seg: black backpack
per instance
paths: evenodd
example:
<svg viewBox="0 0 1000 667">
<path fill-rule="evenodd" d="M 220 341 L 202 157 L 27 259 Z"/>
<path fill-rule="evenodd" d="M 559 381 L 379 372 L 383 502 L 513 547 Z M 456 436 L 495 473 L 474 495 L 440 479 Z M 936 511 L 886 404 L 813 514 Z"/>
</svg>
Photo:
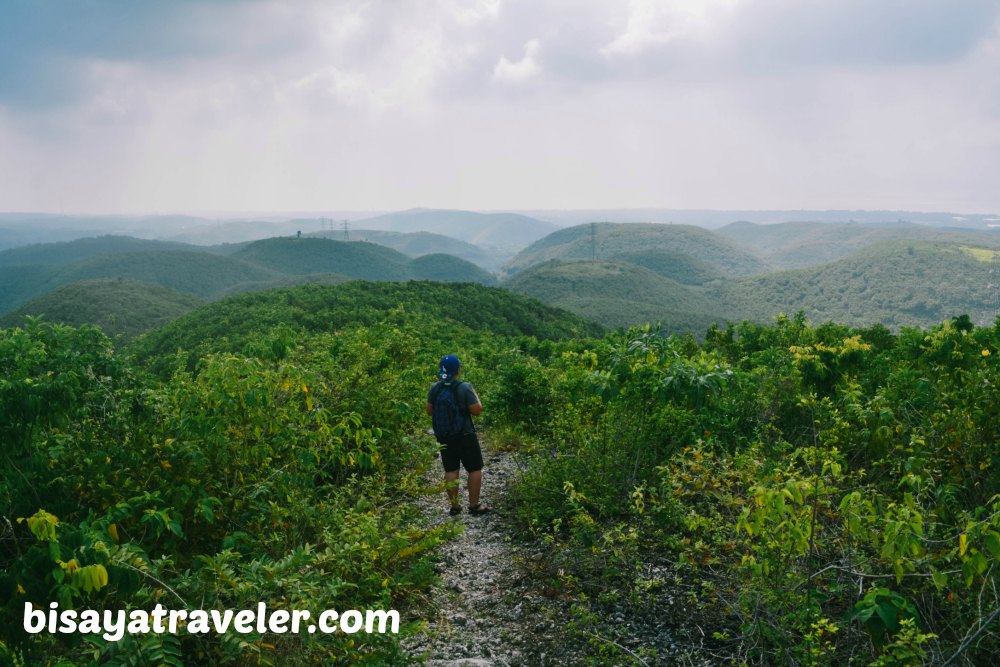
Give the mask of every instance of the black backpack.
<svg viewBox="0 0 1000 667">
<path fill-rule="evenodd" d="M 451 436 L 460 435 L 464 432 L 465 416 L 468 411 L 467 406 L 462 405 L 459 396 L 459 387 L 464 383 L 458 382 L 447 384 L 441 381 L 436 387 L 432 396 L 432 423 L 435 436 L 439 441 Z"/>
</svg>

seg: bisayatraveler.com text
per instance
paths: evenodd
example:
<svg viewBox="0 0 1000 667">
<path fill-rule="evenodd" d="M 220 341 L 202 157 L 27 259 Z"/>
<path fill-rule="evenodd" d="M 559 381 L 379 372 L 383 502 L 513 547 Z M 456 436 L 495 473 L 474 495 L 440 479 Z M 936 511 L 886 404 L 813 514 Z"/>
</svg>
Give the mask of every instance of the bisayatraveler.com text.
<svg viewBox="0 0 1000 667">
<path fill-rule="evenodd" d="M 30 634 L 45 632 L 53 634 L 99 634 L 108 641 L 118 641 L 128 634 L 202 634 L 235 632 L 241 634 L 263 634 L 268 632 L 276 634 L 321 633 L 399 633 L 399 613 L 395 610 L 324 610 L 315 616 L 308 610 L 269 609 L 263 601 L 254 609 L 235 610 L 169 609 L 158 603 L 151 611 L 140 609 L 126 610 L 60 609 L 58 603 L 53 602 L 47 607 L 35 608 L 29 601 L 24 606 L 23 629 Z"/>
</svg>

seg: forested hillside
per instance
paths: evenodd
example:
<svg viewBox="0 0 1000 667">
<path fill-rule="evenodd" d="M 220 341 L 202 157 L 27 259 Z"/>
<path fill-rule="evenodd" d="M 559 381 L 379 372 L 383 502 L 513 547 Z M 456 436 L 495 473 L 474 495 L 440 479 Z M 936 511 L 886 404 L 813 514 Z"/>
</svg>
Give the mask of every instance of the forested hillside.
<svg viewBox="0 0 1000 667">
<path fill-rule="evenodd" d="M 893 240 L 936 241 L 953 244 L 964 244 L 983 247 L 1000 248 L 1000 230 L 976 230 L 957 228 L 930 227 L 908 223 L 858 224 L 806 222 L 794 222 L 766 225 L 739 222 L 717 229 L 716 233 L 739 242 L 755 250 L 772 265 L 778 268 L 799 268 L 832 262 L 884 241 Z"/>
<path fill-rule="evenodd" d="M 144 251 L 179 250 L 198 250 L 195 246 L 185 244 L 134 238 L 135 237 L 107 235 L 103 236 L 77 239 L 69 242 L 32 244 L 0 251 L 0 267 L 8 266 L 39 265 L 64 265 L 79 260 L 96 256 Z"/>
<path fill-rule="evenodd" d="M 514 273 L 552 259 L 596 259 L 610 261 L 639 252 L 662 251 L 690 257 L 703 270 L 713 270 L 724 276 L 732 277 L 761 273 L 767 269 L 767 265 L 750 251 L 736 243 L 702 228 L 684 225 L 672 225 L 641 223 L 593 223 L 559 230 L 532 244 L 516 255 L 505 267 L 508 272 Z"/>
<path fill-rule="evenodd" d="M 197 309 L 136 341 L 132 349 L 139 359 L 155 365 L 157 359 L 167 359 L 179 349 L 196 352 L 207 340 L 214 350 L 240 351 L 253 333 L 262 330 L 277 332 L 281 344 L 290 344 L 305 333 L 334 331 L 349 324 L 368 325 L 387 320 L 403 327 L 432 325 L 445 330 L 488 331 L 501 336 L 532 335 L 540 338 L 561 339 L 592 336 L 603 330 L 600 326 L 571 314 L 545 305 L 535 300 L 499 289 L 470 284 L 446 284 L 426 282 L 380 283 L 355 281 L 337 286 L 309 285 L 263 293 L 249 293 L 233 296 Z"/>
<path fill-rule="evenodd" d="M 718 297 L 720 306 L 733 320 L 750 319 L 760 321 L 781 312 L 790 313 L 803 310 L 811 321 L 832 321 L 863 325 L 881 323 L 892 327 L 924 325 L 966 312 L 978 325 L 989 324 L 1000 310 L 1000 260 L 1000 253 L 989 249 L 933 242 L 909 241 L 885 241 L 844 259 L 818 267 L 778 272 L 738 280 L 714 282 L 711 292 Z"/>
<path fill-rule="evenodd" d="M 724 312 L 715 305 L 703 290 L 680 283 L 641 266 L 624 263 L 580 260 L 574 261 L 551 260 L 514 275 L 502 284 L 508 289 L 534 297 L 545 303 L 563 308 L 612 328 L 625 327 L 646 322 L 661 322 L 665 331 L 688 331 L 707 328 L 713 321 L 725 321 Z"/>
<path fill-rule="evenodd" d="M 26 316 L 44 317 L 47 321 L 75 326 L 90 324 L 99 326 L 108 336 L 129 339 L 143 332 L 171 321 L 203 303 L 198 297 L 163 287 L 120 278 L 87 280 L 65 285 L 32 300 L 0 318 L 0 327 L 22 326 Z"/>
</svg>

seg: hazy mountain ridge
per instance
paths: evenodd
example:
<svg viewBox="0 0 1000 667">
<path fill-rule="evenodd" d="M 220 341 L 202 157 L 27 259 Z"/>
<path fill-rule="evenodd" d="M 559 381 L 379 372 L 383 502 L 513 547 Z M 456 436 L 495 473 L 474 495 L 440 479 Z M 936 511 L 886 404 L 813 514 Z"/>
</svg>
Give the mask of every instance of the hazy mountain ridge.
<svg viewBox="0 0 1000 667">
<path fill-rule="evenodd" d="M 512 274 L 539 263 L 554 259 L 578 259 L 593 258 L 604 260 L 631 253 L 655 250 L 689 256 L 694 260 L 726 276 L 749 275 L 767 270 L 768 265 L 751 251 L 738 243 L 699 227 L 650 223 L 593 223 L 559 230 L 534 243 L 519 253 L 505 266 L 505 270 Z"/>
<path fill-rule="evenodd" d="M 893 223 L 881 224 L 828 224 L 812 222 L 794 222 L 769 225 L 759 225 L 747 222 L 739 222 L 723 227 L 715 232 L 753 249 L 771 264 L 781 268 L 798 268 L 825 263 L 848 256 L 854 252 L 888 240 L 920 240 L 965 243 L 990 247 L 1000 247 L 1000 229 L 978 230 L 926 227 L 914 224 Z"/>
<path fill-rule="evenodd" d="M 411 257 L 416 258 L 424 255 L 444 253 L 458 257 L 489 271 L 497 271 L 513 254 L 512 252 L 490 251 L 474 244 L 441 234 L 423 231 L 411 232 L 400 232 L 363 229 L 352 229 L 346 234 L 342 231 L 323 231 L 309 233 L 310 237 L 321 237 L 336 240 L 355 240 L 366 241 L 391 248 Z"/>
<path fill-rule="evenodd" d="M 413 209 L 355 221 L 353 224 L 360 228 L 382 231 L 413 232 L 418 231 L 430 232 L 458 239 L 485 248 L 496 248 L 508 252 L 520 249 L 560 228 L 552 223 L 514 213 L 480 213 L 468 211 L 425 209 Z"/>
<path fill-rule="evenodd" d="M 109 236 L 62 243 L 27 246 L 0 252 L 0 315 L 37 298 L 42 299 L 31 307 L 30 313 L 41 313 L 38 302 L 58 313 L 73 309 L 72 303 L 62 305 L 61 301 L 76 298 L 73 290 L 59 290 L 62 286 L 98 279 L 123 279 L 152 284 L 207 299 L 219 298 L 228 294 L 256 290 L 267 290 L 306 283 L 335 284 L 355 279 L 390 281 L 420 280 L 465 281 L 487 284 L 496 282 L 493 276 L 474 264 L 453 256 L 440 254 L 411 258 L 387 247 L 361 241 L 345 242 L 319 238 L 282 237 L 220 247 L 209 248 L 126 237 Z M 123 302 L 123 296 L 104 285 L 90 286 L 110 298 L 108 312 L 116 312 L 114 304 Z M 103 314 L 93 315 L 93 322 L 107 321 Z M 147 307 L 138 300 L 136 307 L 141 310 Z"/>
</svg>

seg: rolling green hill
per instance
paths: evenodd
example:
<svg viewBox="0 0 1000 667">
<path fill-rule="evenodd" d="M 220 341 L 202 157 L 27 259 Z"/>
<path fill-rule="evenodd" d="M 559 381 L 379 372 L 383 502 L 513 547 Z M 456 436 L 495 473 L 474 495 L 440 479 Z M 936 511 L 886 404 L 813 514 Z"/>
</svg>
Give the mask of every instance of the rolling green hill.
<svg viewBox="0 0 1000 667">
<path fill-rule="evenodd" d="M 215 348 L 238 349 L 251 333 L 283 325 L 295 331 L 333 331 L 348 324 L 370 324 L 388 319 L 404 326 L 407 321 L 439 320 L 443 326 L 454 324 L 473 330 L 502 335 L 529 335 L 541 338 L 561 339 L 600 334 L 601 327 L 568 312 L 545 305 L 536 300 L 501 289 L 466 283 L 438 283 L 419 281 L 402 283 L 352 281 L 341 285 L 304 285 L 287 289 L 236 295 L 201 307 L 158 329 L 148 333 L 136 341 L 134 349 L 141 359 L 170 353 L 178 349 L 193 350 L 204 341 L 213 340 Z"/>
<path fill-rule="evenodd" d="M 665 250 L 651 249 L 620 253 L 612 256 L 611 261 L 628 263 L 644 267 L 662 276 L 686 285 L 700 285 L 725 276 L 706 262 L 687 254 Z"/>
<path fill-rule="evenodd" d="M 495 277 L 473 263 L 449 254 L 436 253 L 421 256 L 413 259 L 406 265 L 414 279 L 456 282 L 474 282 L 486 285 L 495 284 Z"/>
<path fill-rule="evenodd" d="M 41 265 L 24 265 L 22 266 L 0 266 L 0 315 L 18 306 L 47 290 L 45 286 L 51 280 L 53 272 L 52 267 Z"/>
<path fill-rule="evenodd" d="M 640 266 L 621 263 L 583 260 L 571 261 L 552 260 L 515 275 L 504 282 L 503 286 L 513 291 L 533 296 L 543 302 L 563 308 L 609 327 L 619 327 L 660 321 L 666 331 L 682 331 L 702 329 L 721 319 L 718 311 L 699 288 L 684 285 Z"/>
<path fill-rule="evenodd" d="M 275 237 L 248 243 L 231 256 L 290 275 L 301 275 L 313 273 L 336 273 L 352 278 L 372 280 L 405 280 L 410 277 L 406 266 L 410 258 L 392 249 L 366 242 L 342 241 L 320 238 Z"/>
<path fill-rule="evenodd" d="M 360 220 L 354 224 L 360 228 L 384 231 L 407 232 L 425 231 L 458 239 L 484 248 L 499 249 L 509 252 L 515 252 L 559 228 L 554 224 L 519 214 L 505 213 L 481 213 L 453 210 L 414 209 Z"/>
<path fill-rule="evenodd" d="M 0 327 L 19 326 L 25 316 L 43 316 L 48 321 L 76 326 L 91 324 L 99 326 L 110 336 L 121 336 L 127 340 L 147 330 L 164 324 L 202 304 L 202 300 L 194 296 L 159 286 L 120 278 L 86 280 L 61 286 L 28 302 L 0 319 Z"/>
<path fill-rule="evenodd" d="M 68 265 L 54 275 L 55 284 L 64 284 L 84 279 L 99 278 L 127 278 L 155 284 L 202 297 L 209 297 L 230 286 L 239 283 L 275 279 L 283 275 L 279 272 L 235 258 L 219 256 L 198 250 L 192 251 L 147 251 L 97 256 Z"/>
<path fill-rule="evenodd" d="M 719 229 L 716 233 L 753 248 L 772 265 L 781 268 L 799 268 L 827 263 L 847 256 L 883 241 L 894 240 L 937 241 L 951 243 L 961 243 L 985 247 L 1000 248 L 1000 231 L 929 227 L 911 224 L 838 224 L 811 222 L 793 222 L 765 225 L 739 221 Z"/>
<path fill-rule="evenodd" d="M 398 281 L 413 279 L 425 279 L 490 283 L 494 280 L 492 276 L 474 264 L 450 255 L 436 254 L 413 259 L 393 249 L 365 241 L 342 241 L 312 237 L 280 237 L 248 243 L 231 256 L 288 274 L 299 275 L 319 273 L 334 273 L 352 279 Z"/>
<path fill-rule="evenodd" d="M 122 278 L 158 285 L 204 298 L 216 298 L 231 293 L 287 287 L 304 283 L 334 284 L 353 279 L 400 281 L 414 279 L 428 279 L 493 283 L 495 278 L 476 265 L 456 257 L 437 255 L 413 258 L 386 247 L 366 242 L 345 242 L 319 238 L 280 237 L 204 249 L 198 247 L 123 237 L 82 238 L 71 242 L 33 245 L 0 252 L 0 314 L 7 312 L 44 293 L 70 283 L 101 278 Z"/>
<path fill-rule="evenodd" d="M 200 250 L 196 247 L 187 244 L 143 239 L 126 236 L 107 235 L 96 237 L 83 238 L 65 242 L 32 244 L 0 251 L 0 266 L 8 266 L 38 264 L 45 265 L 63 265 L 94 256 L 145 251 L 176 250 Z"/>
<path fill-rule="evenodd" d="M 355 230 L 351 229 L 349 239 L 365 241 L 388 247 L 414 258 L 430 254 L 446 253 L 461 258 L 489 271 L 497 271 L 514 253 L 489 251 L 468 242 L 440 234 L 428 232 L 401 232 L 370 230 Z M 341 240 L 344 232 L 332 231 L 308 233 L 309 237 L 320 237 Z"/>
<path fill-rule="evenodd" d="M 766 264 L 752 253 L 735 242 L 698 227 L 647 223 L 597 223 L 577 226 L 557 231 L 534 243 L 515 256 L 504 268 L 511 274 L 552 259 L 590 259 L 595 249 L 597 259 L 606 260 L 630 254 L 663 251 L 676 256 L 687 255 L 704 270 L 711 270 L 725 276 L 741 276 L 764 272 L 767 268 Z"/>
<path fill-rule="evenodd" d="M 282 274 L 232 258 L 219 256 L 196 250 L 156 250 L 97 255 L 64 265 L 31 265 L 0 267 L 3 286 L 0 290 L 0 314 L 22 305 L 26 301 L 63 285 L 96 278 L 124 278 L 157 285 L 206 298 L 234 284 L 280 278 Z"/>
<path fill-rule="evenodd" d="M 802 309 L 813 322 L 831 320 L 854 325 L 865 325 L 880 322 L 890 326 L 929 325 L 960 314 L 968 314 L 976 324 L 991 323 L 997 314 L 1000 277 L 1000 262 L 992 261 L 996 253 L 988 249 L 925 241 L 885 241 L 848 257 L 822 266 L 784 271 L 732 281 L 718 281 L 711 290 L 730 319 L 768 320 L 779 312 L 791 313 Z"/>
</svg>

